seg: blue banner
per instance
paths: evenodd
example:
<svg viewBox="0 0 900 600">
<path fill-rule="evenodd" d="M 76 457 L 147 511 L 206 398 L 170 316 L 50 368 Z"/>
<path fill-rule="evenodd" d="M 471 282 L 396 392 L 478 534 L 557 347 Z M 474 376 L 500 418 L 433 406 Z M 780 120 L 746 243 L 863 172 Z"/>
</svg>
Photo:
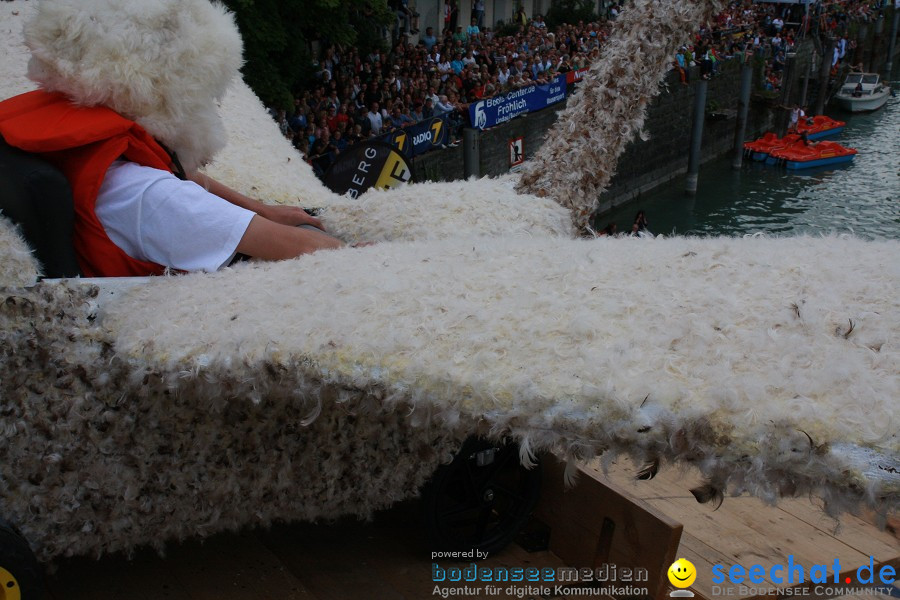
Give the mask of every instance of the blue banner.
<svg viewBox="0 0 900 600">
<path fill-rule="evenodd" d="M 448 137 L 448 124 L 443 117 L 433 117 L 407 127 L 393 131 L 381 138 L 409 158 L 416 156 L 445 144 Z"/>
<path fill-rule="evenodd" d="M 540 110 L 564 100 L 566 95 L 566 74 L 559 74 L 551 83 L 544 85 L 534 85 L 510 92 L 504 95 L 478 101 L 469 106 L 471 123 L 474 128 L 483 130 L 500 124 L 527 113 Z"/>
</svg>

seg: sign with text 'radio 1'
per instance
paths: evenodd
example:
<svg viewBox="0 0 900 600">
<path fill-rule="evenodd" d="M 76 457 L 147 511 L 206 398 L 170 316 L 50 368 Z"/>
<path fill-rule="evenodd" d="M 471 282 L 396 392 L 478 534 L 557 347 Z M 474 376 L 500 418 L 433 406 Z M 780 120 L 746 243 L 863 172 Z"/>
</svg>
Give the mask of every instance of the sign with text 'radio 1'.
<svg viewBox="0 0 900 600">
<path fill-rule="evenodd" d="M 352 146 L 339 156 L 325 174 L 324 183 L 332 191 L 340 195 L 349 195 L 354 199 L 372 187 L 384 190 L 412 180 L 412 169 L 404 155 L 390 145 L 380 141 L 373 140 Z"/>
<path fill-rule="evenodd" d="M 396 130 L 382 137 L 407 157 L 414 157 L 433 149 L 438 148 L 447 143 L 449 126 L 443 117 L 434 117 L 422 121 L 408 127 Z"/>
</svg>

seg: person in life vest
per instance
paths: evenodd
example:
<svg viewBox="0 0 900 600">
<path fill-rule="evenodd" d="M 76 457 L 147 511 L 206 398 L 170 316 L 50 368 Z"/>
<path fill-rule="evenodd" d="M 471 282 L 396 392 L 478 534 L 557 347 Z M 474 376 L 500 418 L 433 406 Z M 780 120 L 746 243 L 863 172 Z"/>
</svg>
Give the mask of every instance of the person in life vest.
<svg viewBox="0 0 900 600">
<path fill-rule="evenodd" d="M 41 89 L 0 101 L 0 134 L 7 144 L 45 157 L 63 172 L 72 187 L 76 213 L 74 240 L 79 263 L 85 276 L 132 276 L 158 274 L 169 268 L 187 271 L 213 271 L 230 263 L 236 253 L 274 261 L 326 248 L 340 247 L 343 243 L 321 231 L 321 223 L 298 207 L 266 205 L 233 190 L 197 171 L 225 144 L 224 128 L 215 106 L 242 65 L 242 42 L 232 15 L 220 4 L 202 0 L 43 0 L 25 27 L 25 41 L 32 53 L 27 74 Z"/>
</svg>

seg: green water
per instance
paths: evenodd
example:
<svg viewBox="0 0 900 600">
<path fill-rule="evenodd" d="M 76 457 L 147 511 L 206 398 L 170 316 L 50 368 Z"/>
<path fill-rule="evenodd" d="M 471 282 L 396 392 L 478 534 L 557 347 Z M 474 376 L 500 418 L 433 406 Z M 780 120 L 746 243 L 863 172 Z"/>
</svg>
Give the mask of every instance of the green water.
<svg viewBox="0 0 900 600">
<path fill-rule="evenodd" d="M 861 237 L 900 239 L 900 81 L 895 77 L 891 85 L 896 93 L 884 107 L 872 113 L 851 115 L 836 109 L 825 110 L 830 116 L 848 122 L 845 130 L 839 136 L 828 138 L 860 151 L 852 162 L 842 165 L 795 171 L 746 161 L 741 171 L 732 169 L 730 156 L 701 165 L 697 194 L 692 197 L 684 194 L 685 182 L 682 176 L 599 219 L 600 224 L 615 222 L 620 231 L 630 231 L 636 210 L 645 210 L 652 231 L 657 234 L 740 235 L 762 232 L 778 235 L 837 233 L 852 233 Z"/>
</svg>

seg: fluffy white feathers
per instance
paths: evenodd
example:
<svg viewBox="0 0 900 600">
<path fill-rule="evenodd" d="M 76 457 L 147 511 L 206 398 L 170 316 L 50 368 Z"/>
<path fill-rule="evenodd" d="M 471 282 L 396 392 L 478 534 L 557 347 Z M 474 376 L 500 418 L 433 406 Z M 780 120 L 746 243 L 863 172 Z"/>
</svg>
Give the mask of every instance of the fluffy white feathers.
<svg viewBox="0 0 900 600">
<path fill-rule="evenodd" d="M 136 121 L 158 140 L 177 153 L 185 168 L 192 170 L 209 161 L 225 144 L 224 130 L 216 109 L 216 101 L 222 98 L 228 85 L 237 75 L 242 62 L 242 42 L 232 16 L 221 5 L 202 0 L 47 0 L 39 3 L 37 12 L 25 27 L 26 43 L 32 53 L 27 75 L 46 89 L 63 92 L 79 104 L 107 106 Z"/>
<path fill-rule="evenodd" d="M 16 227 L 0 213 L 0 257 L 0 287 L 21 287 L 31 285 L 35 282 L 41 269 L 36 258 Z"/>
<path fill-rule="evenodd" d="M 677 46 L 685 40 L 722 5 L 721 0 L 694 1 L 690 0 L 639 0 L 631 3 L 617 20 L 612 34 L 574 96 L 569 99 L 557 122 L 532 160 L 525 163 L 519 189 L 543 197 L 551 197 L 572 211 L 572 219 L 577 226 L 583 227 L 597 208 L 600 196 L 614 173 L 618 158 L 627 145 L 642 129 L 648 103 L 659 93 L 661 80 L 669 68 Z"/>
<path fill-rule="evenodd" d="M 115 334 L 115 347 L 130 360 L 162 373 L 189 373 L 243 395 L 264 384 L 266 364 L 305 357 L 314 365 L 308 373 L 284 374 L 282 382 L 317 377 L 340 389 L 363 389 L 390 402 L 406 402 L 449 424 L 485 421 L 496 432 L 513 432 L 533 449 L 578 448 L 580 454 L 607 451 L 694 461 L 721 486 L 772 498 L 789 482 L 794 489 L 860 502 L 859 482 L 895 505 L 900 501 L 900 477 L 867 478 L 826 449 L 834 443 L 871 447 L 896 462 L 900 444 L 896 425 L 900 354 L 896 341 L 900 320 L 895 291 L 900 284 L 900 243 L 804 237 L 787 239 L 743 239 L 597 240 L 460 238 L 438 242 L 385 244 L 356 251 L 325 252 L 283 263 L 242 267 L 229 272 L 155 281 L 107 309 L 101 323 Z M 217 297 L 216 311 L 203 308 Z"/>
</svg>

